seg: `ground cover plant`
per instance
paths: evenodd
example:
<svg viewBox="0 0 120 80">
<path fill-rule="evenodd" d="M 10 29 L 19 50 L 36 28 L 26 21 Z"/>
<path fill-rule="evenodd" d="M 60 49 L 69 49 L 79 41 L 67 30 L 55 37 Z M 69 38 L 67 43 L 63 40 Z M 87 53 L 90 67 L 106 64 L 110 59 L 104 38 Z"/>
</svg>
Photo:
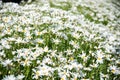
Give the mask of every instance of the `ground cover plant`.
<svg viewBox="0 0 120 80">
<path fill-rule="evenodd" d="M 1 6 L 0 13 L 0 80 L 120 80 L 120 13 L 117 7 L 113 4 L 111 0 L 36 0 L 32 3 L 24 4 L 19 5 L 15 3 L 5 3 Z"/>
</svg>

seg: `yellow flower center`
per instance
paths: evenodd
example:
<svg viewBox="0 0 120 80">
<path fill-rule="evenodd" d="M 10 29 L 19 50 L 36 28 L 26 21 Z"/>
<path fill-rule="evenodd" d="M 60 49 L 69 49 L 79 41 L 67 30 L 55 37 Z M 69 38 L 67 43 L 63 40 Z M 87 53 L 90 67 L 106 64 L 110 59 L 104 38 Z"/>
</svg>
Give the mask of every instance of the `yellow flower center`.
<svg viewBox="0 0 120 80">
<path fill-rule="evenodd" d="M 8 28 L 7 32 L 9 33 L 10 31 Z"/>
<path fill-rule="evenodd" d="M 74 80 L 77 80 L 77 78 L 74 78 Z"/>
<path fill-rule="evenodd" d="M 39 35 L 42 33 L 40 32 L 36 33 Z"/>
<path fill-rule="evenodd" d="M 113 73 L 115 73 L 115 70 L 113 69 L 110 71 Z"/>
<path fill-rule="evenodd" d="M 36 73 L 37 76 L 40 74 L 38 70 Z"/>
<path fill-rule="evenodd" d="M 27 58 L 24 63 L 27 64 L 28 60 Z"/>
<path fill-rule="evenodd" d="M 62 80 L 66 80 L 63 78 L 59 79 Z"/>
<path fill-rule="evenodd" d="M 70 60 L 73 61 L 75 59 L 72 57 L 70 57 Z"/>
<path fill-rule="evenodd" d="M 26 30 L 21 31 L 24 32 L 26 32 Z"/>
<path fill-rule="evenodd" d="M 100 60 L 103 59 L 99 57 L 96 59 Z"/>
</svg>

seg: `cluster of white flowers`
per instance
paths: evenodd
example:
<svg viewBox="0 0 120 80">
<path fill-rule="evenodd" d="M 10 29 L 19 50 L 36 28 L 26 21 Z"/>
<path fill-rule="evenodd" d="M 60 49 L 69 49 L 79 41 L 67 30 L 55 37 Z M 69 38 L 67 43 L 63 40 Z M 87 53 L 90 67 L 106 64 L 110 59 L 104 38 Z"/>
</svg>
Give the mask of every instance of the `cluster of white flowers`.
<svg viewBox="0 0 120 80">
<path fill-rule="evenodd" d="M 119 79 L 120 73 L 120 54 L 119 47 L 115 47 L 120 45 L 120 31 L 114 29 L 118 28 L 119 21 L 118 18 L 120 16 L 120 12 L 114 6 L 110 0 L 37 0 L 31 4 L 20 5 L 13 3 L 5 3 L 0 11 L 0 79 L 5 80 L 34 80 L 73 80 L 108 80 Z"/>
</svg>

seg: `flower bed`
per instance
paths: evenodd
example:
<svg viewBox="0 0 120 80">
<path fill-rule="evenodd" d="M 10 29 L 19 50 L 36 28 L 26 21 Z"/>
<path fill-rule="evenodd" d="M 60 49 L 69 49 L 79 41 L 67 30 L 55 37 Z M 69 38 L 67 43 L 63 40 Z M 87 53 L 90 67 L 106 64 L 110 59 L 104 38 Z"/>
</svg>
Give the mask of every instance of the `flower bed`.
<svg viewBox="0 0 120 80">
<path fill-rule="evenodd" d="M 13 3 L 7 3 L 3 5 L 0 11 L 0 79 L 7 80 L 65 80 L 114 80 L 112 79 L 119 80 L 120 78 L 120 58 L 119 49 L 116 50 L 115 46 L 119 46 L 120 41 L 119 34 L 120 34 L 119 30 L 114 29 L 118 28 L 120 13 L 109 0 L 70 0 L 47 0 L 43 0 L 37 1 L 37 0 L 31 4 L 25 4 L 24 6 Z"/>
</svg>

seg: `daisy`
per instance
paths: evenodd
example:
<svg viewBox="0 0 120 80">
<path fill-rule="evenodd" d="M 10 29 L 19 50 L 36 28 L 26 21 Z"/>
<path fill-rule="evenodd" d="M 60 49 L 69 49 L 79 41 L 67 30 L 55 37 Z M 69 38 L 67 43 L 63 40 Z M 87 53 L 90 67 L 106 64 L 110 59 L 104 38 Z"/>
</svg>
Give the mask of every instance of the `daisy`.
<svg viewBox="0 0 120 80">
<path fill-rule="evenodd" d="M 120 70 L 118 70 L 117 66 L 113 66 L 115 65 L 111 66 L 110 65 L 110 69 L 112 73 L 116 74 L 120 74 Z"/>
<path fill-rule="evenodd" d="M 4 48 L 9 49 L 12 47 L 10 46 L 9 43 L 7 39 L 1 39 L 0 43 L 1 43 Z"/>
<path fill-rule="evenodd" d="M 60 43 L 61 41 L 58 39 L 53 39 L 53 41 L 56 45 Z"/>
<path fill-rule="evenodd" d="M 31 66 L 29 65 L 33 62 L 29 61 L 31 60 L 27 58 L 25 60 L 20 62 L 22 64 L 20 65 L 27 66 Z"/>
<path fill-rule="evenodd" d="M 2 61 L 2 65 L 5 67 L 9 65 L 12 65 L 12 60 L 8 59 L 4 61 Z"/>
<path fill-rule="evenodd" d="M 33 79 L 38 79 L 40 76 L 40 71 L 36 71 L 35 69 L 32 69 L 34 73 Z"/>
<path fill-rule="evenodd" d="M 13 75 L 9 75 L 5 76 L 2 80 L 16 80 L 16 77 Z"/>
<path fill-rule="evenodd" d="M 74 41 L 70 41 L 69 44 L 70 44 L 76 49 L 80 48 L 79 47 L 79 44 L 78 43 Z"/>
<path fill-rule="evenodd" d="M 99 63 L 103 63 L 104 58 L 103 60 L 104 57 L 104 54 L 102 53 L 97 53 L 97 58 L 96 62 Z"/>
<path fill-rule="evenodd" d="M 43 44 L 44 40 L 40 38 L 38 38 L 34 41 L 37 42 L 39 44 Z"/>
<path fill-rule="evenodd" d="M 45 47 L 44 47 L 43 51 L 45 52 L 49 52 L 49 50 L 47 46 Z"/>
<path fill-rule="evenodd" d="M 79 39 L 80 38 L 80 34 L 76 33 L 78 32 L 75 32 L 71 33 L 74 38 Z"/>
</svg>

